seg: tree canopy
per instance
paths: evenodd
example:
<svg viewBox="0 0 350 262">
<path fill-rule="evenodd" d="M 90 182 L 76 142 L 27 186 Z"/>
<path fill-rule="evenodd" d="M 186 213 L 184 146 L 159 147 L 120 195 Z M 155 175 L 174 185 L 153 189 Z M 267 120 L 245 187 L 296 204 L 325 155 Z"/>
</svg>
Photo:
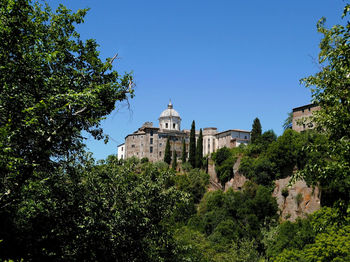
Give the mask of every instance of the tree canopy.
<svg viewBox="0 0 350 262">
<path fill-rule="evenodd" d="M 350 36 L 350 25 L 348 21 L 343 25 L 334 25 L 328 30 L 325 25 L 326 19 L 323 18 L 318 21 L 317 27 L 318 31 L 323 35 L 320 45 L 319 62 L 321 66 L 322 70 L 314 75 L 300 80 L 306 87 L 310 88 L 314 102 L 320 106 L 320 110 L 314 113 L 313 121 L 316 125 L 317 130 L 325 134 L 327 138 L 326 145 L 315 144 L 309 148 L 310 151 L 319 152 L 324 152 L 324 157 L 317 160 L 306 166 L 305 171 L 301 173 L 305 178 L 313 184 L 319 184 L 323 189 L 324 193 L 346 202 L 349 203 L 350 197 L 350 128 L 350 94 L 349 90 L 350 82 L 350 50 L 349 46 Z M 346 5 L 344 9 L 343 18 L 347 18 L 350 9 L 350 5 Z"/>
<path fill-rule="evenodd" d="M 110 58 L 103 62 L 99 57 L 98 44 L 92 39 L 83 41 L 75 29 L 76 25 L 82 23 L 87 10 L 83 9 L 73 13 L 61 4 L 54 13 L 47 4 L 43 6 L 36 2 L 28 0 L 3 0 L 0 6 L 0 113 L 0 142 L 2 178 L 0 188 L 0 208 L 12 201 L 19 189 L 28 179 L 32 178 L 34 171 L 50 170 L 54 165 L 82 147 L 83 143 L 82 131 L 89 132 L 94 138 L 101 139 L 105 137 L 100 126 L 100 121 L 114 109 L 116 101 L 122 101 L 127 99 L 127 94 L 133 95 L 131 74 L 119 75 L 117 71 L 112 70 L 112 62 Z"/>
<path fill-rule="evenodd" d="M 262 133 L 262 129 L 261 124 L 259 118 L 255 118 L 253 122 L 251 133 L 251 143 L 256 143 L 259 138 L 260 137 Z"/>
<path fill-rule="evenodd" d="M 195 128 L 195 121 L 193 120 L 191 127 L 190 135 L 189 148 L 189 157 L 188 161 L 194 169 L 196 166 L 196 145 Z"/>
</svg>

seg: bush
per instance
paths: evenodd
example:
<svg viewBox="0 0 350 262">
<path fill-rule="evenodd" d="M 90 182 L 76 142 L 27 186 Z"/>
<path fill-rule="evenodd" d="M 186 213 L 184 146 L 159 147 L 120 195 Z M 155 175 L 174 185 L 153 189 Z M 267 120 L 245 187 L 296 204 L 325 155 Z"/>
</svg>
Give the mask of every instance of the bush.
<svg viewBox="0 0 350 262">
<path fill-rule="evenodd" d="M 288 188 L 284 187 L 286 188 L 283 188 L 281 192 L 282 196 L 286 199 L 288 197 L 289 193 Z"/>
<path fill-rule="evenodd" d="M 195 203 L 199 203 L 204 194 L 209 183 L 209 175 L 202 171 L 198 169 L 191 169 L 189 173 L 186 173 L 182 175 L 177 175 L 175 178 L 175 183 L 177 187 L 178 188 L 183 191 L 189 193 L 193 199 Z"/>
<path fill-rule="evenodd" d="M 149 162 L 149 159 L 146 157 L 145 157 L 141 159 L 141 163 L 145 163 Z"/>
<path fill-rule="evenodd" d="M 233 166 L 238 158 L 234 155 L 234 150 L 231 150 L 225 147 L 224 147 L 220 149 L 213 153 L 212 157 L 215 163 L 215 170 L 219 180 L 221 183 L 223 187 L 228 180 L 233 177 Z M 240 150 L 242 149 L 237 149 Z"/>
</svg>

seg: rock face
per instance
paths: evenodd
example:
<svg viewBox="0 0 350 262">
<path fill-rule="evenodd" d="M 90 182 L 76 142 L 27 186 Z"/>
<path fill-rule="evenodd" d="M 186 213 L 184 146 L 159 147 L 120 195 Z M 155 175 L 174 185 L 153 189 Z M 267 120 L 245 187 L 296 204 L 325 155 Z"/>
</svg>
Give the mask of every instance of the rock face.
<svg viewBox="0 0 350 262">
<path fill-rule="evenodd" d="M 219 183 L 217 175 L 215 169 L 215 165 L 213 161 L 211 160 L 209 160 L 208 169 L 208 173 L 210 177 L 209 180 L 209 186 L 208 190 L 211 191 L 220 189 L 221 191 L 222 189 L 222 185 Z"/>
<path fill-rule="evenodd" d="M 320 209 L 320 193 L 318 187 L 312 188 L 308 187 L 303 180 L 297 182 L 290 187 L 287 187 L 291 177 L 286 177 L 288 178 L 280 179 L 275 181 L 275 188 L 273 194 L 274 197 L 276 197 L 279 208 L 281 211 L 281 216 L 282 220 L 286 220 L 295 221 L 297 217 L 304 217 L 308 214 L 310 214 Z M 282 191 L 285 187 L 288 189 L 288 195 L 286 198 L 282 195 Z"/>
<path fill-rule="evenodd" d="M 234 177 L 225 184 L 225 191 L 226 191 L 230 188 L 232 188 L 237 191 L 241 190 L 244 184 L 248 179 L 244 176 L 240 174 L 238 173 L 239 172 L 235 173 Z"/>
<path fill-rule="evenodd" d="M 280 179 L 275 181 L 275 188 L 273 192 L 273 196 L 276 197 L 277 203 L 280 210 L 280 216 L 282 220 L 295 221 L 297 217 L 304 217 L 308 214 L 310 214 L 320 209 L 320 193 L 318 188 L 309 188 L 304 180 L 298 181 L 290 187 L 287 187 L 291 177 L 286 177 L 288 178 Z M 233 168 L 234 174 L 233 178 L 225 184 L 224 190 L 227 191 L 230 187 L 237 191 L 242 189 L 244 184 L 248 179 L 239 173 L 238 171 L 240 163 L 240 159 L 239 157 Z M 210 176 L 210 183 L 209 190 L 215 190 L 222 189 L 222 187 L 218 180 L 215 170 L 215 166 L 212 161 L 208 167 L 208 172 Z M 285 197 L 282 194 L 282 190 L 286 188 L 289 194 Z"/>
<path fill-rule="evenodd" d="M 241 160 L 241 157 L 239 157 L 235 163 L 233 167 L 233 169 L 234 177 L 225 184 L 225 190 L 226 192 L 229 188 L 233 188 L 235 190 L 241 190 L 244 184 L 248 179 L 244 176 L 239 173 L 238 171 L 240 164 Z"/>
</svg>

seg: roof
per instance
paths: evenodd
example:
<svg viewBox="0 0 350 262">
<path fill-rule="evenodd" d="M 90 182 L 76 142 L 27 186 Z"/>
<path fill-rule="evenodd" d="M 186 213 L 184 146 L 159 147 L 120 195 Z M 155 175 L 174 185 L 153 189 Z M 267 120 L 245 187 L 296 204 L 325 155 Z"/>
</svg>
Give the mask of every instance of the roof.
<svg viewBox="0 0 350 262">
<path fill-rule="evenodd" d="M 165 117 L 176 117 L 180 118 L 180 117 L 179 113 L 175 110 L 174 111 L 173 106 L 171 102 L 171 100 L 168 105 L 168 108 L 161 113 L 160 118 Z"/>
<path fill-rule="evenodd" d="M 299 107 L 293 108 L 293 112 L 298 111 L 309 108 L 309 107 L 314 108 L 312 107 L 316 107 L 319 105 L 312 103 L 310 104 L 304 105 Z"/>
<path fill-rule="evenodd" d="M 229 130 L 223 131 L 216 134 L 214 135 L 219 135 L 224 133 L 233 132 L 237 132 L 248 133 L 252 133 L 250 131 L 238 129 L 231 129 Z"/>
</svg>

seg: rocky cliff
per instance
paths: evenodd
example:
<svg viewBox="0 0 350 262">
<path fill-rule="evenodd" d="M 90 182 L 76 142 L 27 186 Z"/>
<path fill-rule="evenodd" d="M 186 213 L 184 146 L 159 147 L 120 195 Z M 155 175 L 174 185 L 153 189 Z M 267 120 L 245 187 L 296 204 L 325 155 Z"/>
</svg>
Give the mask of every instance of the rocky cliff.
<svg viewBox="0 0 350 262">
<path fill-rule="evenodd" d="M 282 220 L 286 220 L 295 221 L 297 217 L 303 217 L 314 212 L 320 208 L 320 193 L 318 188 L 312 188 L 307 186 L 303 180 L 297 182 L 288 188 L 290 177 L 287 178 L 276 180 L 273 195 L 276 199 L 280 210 L 280 215 Z M 248 179 L 238 172 L 240 163 L 240 159 L 238 159 L 233 167 L 234 177 L 226 183 L 224 189 L 225 191 L 232 187 L 235 190 L 241 190 L 244 184 Z M 217 176 L 215 172 L 215 167 L 213 163 L 210 163 L 208 170 L 210 177 L 210 183 L 209 190 L 215 190 L 222 189 L 222 187 L 219 183 Z M 283 189 L 285 189 L 283 193 L 282 195 Z"/>
</svg>

